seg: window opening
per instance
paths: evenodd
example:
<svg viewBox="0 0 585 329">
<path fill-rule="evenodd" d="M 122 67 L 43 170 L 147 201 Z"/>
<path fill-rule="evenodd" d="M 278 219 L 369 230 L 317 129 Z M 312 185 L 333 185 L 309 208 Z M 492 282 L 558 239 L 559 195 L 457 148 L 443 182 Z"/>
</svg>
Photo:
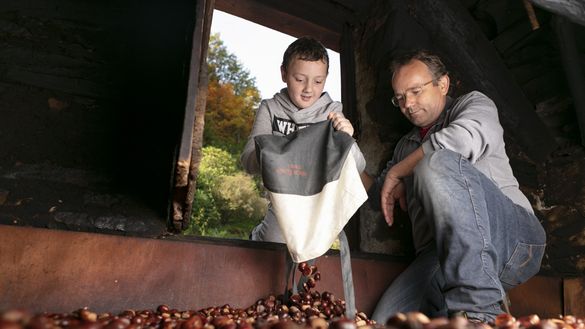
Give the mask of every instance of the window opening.
<svg viewBox="0 0 585 329">
<path fill-rule="evenodd" d="M 267 202 L 263 195 L 263 188 L 259 177 L 246 174 L 239 163 L 239 159 L 253 123 L 255 112 L 261 100 L 270 98 L 287 85 L 281 80 L 280 67 L 284 51 L 296 38 L 215 9 L 213 16 L 208 54 L 209 82 L 205 120 L 203 155 L 199 170 L 193 208 L 188 228 L 183 234 L 229 238 L 248 239 L 250 232 L 263 218 L 266 210 Z M 339 53 L 328 49 L 330 65 L 325 89 L 335 101 L 341 101 L 341 83 Z"/>
</svg>

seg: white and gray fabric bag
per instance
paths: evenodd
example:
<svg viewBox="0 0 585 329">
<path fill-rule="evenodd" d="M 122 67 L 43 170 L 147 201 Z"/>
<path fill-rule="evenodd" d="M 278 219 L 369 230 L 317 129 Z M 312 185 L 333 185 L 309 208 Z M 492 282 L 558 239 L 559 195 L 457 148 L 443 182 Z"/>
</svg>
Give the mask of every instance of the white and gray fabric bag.
<svg viewBox="0 0 585 329">
<path fill-rule="evenodd" d="M 355 142 L 353 138 L 344 132 L 335 131 L 329 119 L 312 125 L 285 136 L 263 135 L 255 136 L 256 152 L 261 169 L 263 181 L 289 251 L 294 262 L 298 263 L 319 257 L 328 250 L 351 217 L 367 199 L 367 194 L 364 188 L 354 159 L 350 154 L 350 150 Z"/>
</svg>

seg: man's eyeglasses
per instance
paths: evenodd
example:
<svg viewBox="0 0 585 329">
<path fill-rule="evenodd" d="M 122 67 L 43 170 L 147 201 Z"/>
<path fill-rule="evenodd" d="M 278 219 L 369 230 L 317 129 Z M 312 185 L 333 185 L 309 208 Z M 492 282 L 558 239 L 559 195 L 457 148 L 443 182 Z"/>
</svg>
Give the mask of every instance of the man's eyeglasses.
<svg viewBox="0 0 585 329">
<path fill-rule="evenodd" d="M 415 97 L 419 96 L 425 86 L 436 80 L 434 79 L 431 80 L 419 86 L 413 87 L 406 90 L 405 93 L 401 94 L 397 94 L 393 96 L 391 100 L 393 105 L 396 107 L 399 107 L 405 103 L 406 97 Z"/>
</svg>

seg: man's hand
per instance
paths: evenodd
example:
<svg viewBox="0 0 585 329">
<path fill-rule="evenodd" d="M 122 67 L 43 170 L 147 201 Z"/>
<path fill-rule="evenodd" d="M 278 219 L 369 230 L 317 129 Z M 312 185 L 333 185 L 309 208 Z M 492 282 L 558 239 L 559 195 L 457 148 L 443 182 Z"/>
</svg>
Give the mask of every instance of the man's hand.
<svg viewBox="0 0 585 329">
<path fill-rule="evenodd" d="M 344 132 L 350 135 L 351 137 L 352 135 L 353 137 L 354 129 L 350 121 L 344 117 L 342 113 L 336 112 L 330 112 L 327 118 L 331 120 L 332 120 L 333 126 L 336 130 Z"/>
<path fill-rule="evenodd" d="M 381 192 L 381 206 L 385 219 L 390 227 L 393 223 L 393 215 L 394 205 L 397 199 L 400 203 L 401 209 L 407 211 L 405 187 L 400 178 L 411 175 L 413 172 L 415 167 L 424 156 L 424 152 L 421 145 L 401 161 L 396 164 L 390 169 L 386 175 Z"/>
<path fill-rule="evenodd" d="M 394 205 L 398 199 L 400 206 L 402 210 L 406 211 L 407 208 L 406 203 L 406 198 L 405 189 L 404 185 L 400 179 L 392 175 L 389 171 L 385 178 L 383 186 L 381 192 L 381 206 L 385 219 L 389 226 L 392 226 L 394 219 Z"/>
</svg>

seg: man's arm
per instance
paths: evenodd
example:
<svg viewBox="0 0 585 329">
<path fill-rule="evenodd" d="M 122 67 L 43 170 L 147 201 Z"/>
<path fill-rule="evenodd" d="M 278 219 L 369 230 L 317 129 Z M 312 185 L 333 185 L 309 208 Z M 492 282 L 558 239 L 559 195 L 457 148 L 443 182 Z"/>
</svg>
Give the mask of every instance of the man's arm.
<svg viewBox="0 0 585 329">
<path fill-rule="evenodd" d="M 374 178 L 372 177 L 364 171 L 359 175 L 366 191 L 369 191 L 372 186 L 374 183 Z"/>
<path fill-rule="evenodd" d="M 398 200 L 402 209 L 406 211 L 406 197 L 403 183 L 402 183 L 401 179 L 412 174 L 416 166 L 424 156 L 423 147 L 419 147 L 407 156 L 401 161 L 392 166 L 385 177 L 383 186 L 381 192 L 381 206 L 385 219 L 389 226 L 393 225 L 394 216 L 393 211 L 396 200 Z"/>
<path fill-rule="evenodd" d="M 419 147 L 411 153 L 401 161 L 394 165 L 389 171 L 386 177 L 391 176 L 398 179 L 408 176 L 412 174 L 414 169 L 418 163 L 424 156 L 424 152 L 422 147 Z"/>
</svg>

